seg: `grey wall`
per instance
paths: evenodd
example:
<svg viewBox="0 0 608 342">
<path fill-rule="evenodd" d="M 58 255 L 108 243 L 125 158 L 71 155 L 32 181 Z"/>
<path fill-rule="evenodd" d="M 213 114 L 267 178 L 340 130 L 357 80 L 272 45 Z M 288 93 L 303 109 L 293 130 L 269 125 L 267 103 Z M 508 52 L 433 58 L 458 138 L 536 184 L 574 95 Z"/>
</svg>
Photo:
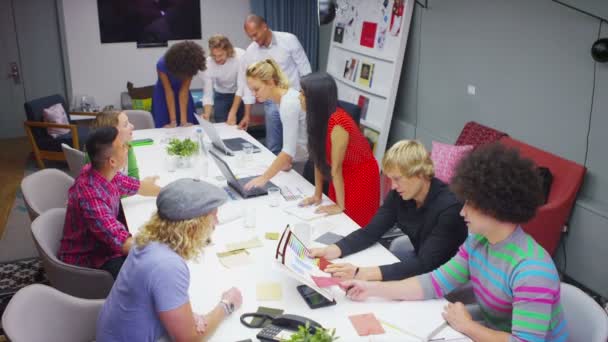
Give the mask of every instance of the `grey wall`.
<svg viewBox="0 0 608 342">
<path fill-rule="evenodd" d="M 573 7 L 581 10 L 598 17 L 604 20 L 608 19 L 608 1 L 604 0 L 556 0 L 562 3 Z"/>
<path fill-rule="evenodd" d="M 332 31 L 332 26 L 333 22 L 328 24 L 320 26 L 319 35 L 319 46 L 318 65 L 319 71 L 327 71 L 327 61 Z"/>
<path fill-rule="evenodd" d="M 430 147 L 431 140 L 453 143 L 466 122 L 473 120 L 506 132 L 515 138 L 587 166 L 586 182 L 576 204 L 565 241 L 567 256 L 566 274 L 608 298 L 608 273 L 603 263 L 608 257 L 608 162 L 605 147 L 608 143 L 605 133 L 608 129 L 608 65 L 596 65 L 590 56 L 590 46 L 598 38 L 600 27 L 604 37 L 608 36 L 608 24 L 550 0 L 429 0 L 427 10 L 416 4 L 396 105 L 389 143 L 400 139 L 417 137 Z M 467 85 L 476 86 L 476 95 L 467 94 Z M 565 262 L 561 250 L 556 261 L 563 268 Z"/>
</svg>

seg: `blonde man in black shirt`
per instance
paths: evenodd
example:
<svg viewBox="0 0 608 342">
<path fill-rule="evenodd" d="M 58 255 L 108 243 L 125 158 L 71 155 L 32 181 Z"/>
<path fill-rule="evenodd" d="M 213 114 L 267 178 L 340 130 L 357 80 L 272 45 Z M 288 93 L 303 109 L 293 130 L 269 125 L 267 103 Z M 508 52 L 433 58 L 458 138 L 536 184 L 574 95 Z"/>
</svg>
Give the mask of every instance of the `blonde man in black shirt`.
<svg viewBox="0 0 608 342">
<path fill-rule="evenodd" d="M 414 250 L 402 247 L 406 244 L 396 240 L 391 247 L 391 251 L 399 258 L 400 262 L 380 266 L 362 267 L 347 263 L 335 263 L 325 269 L 334 276 L 341 279 L 384 280 L 399 280 L 431 271 L 448 261 L 456 252 L 467 236 L 467 228 L 459 212 L 463 206 L 443 182 L 434 177 L 434 168 L 429 154 L 420 142 L 411 140 L 403 140 L 393 145 L 386 153 L 382 162 L 382 167 L 386 176 L 390 178 L 392 190 L 387 194 L 383 204 L 367 226 L 353 232 L 336 243 L 324 248 L 311 249 L 312 256 L 322 256 L 330 260 L 349 255 L 367 248 L 379 241 L 382 236 L 395 225 L 408 237 Z"/>
</svg>

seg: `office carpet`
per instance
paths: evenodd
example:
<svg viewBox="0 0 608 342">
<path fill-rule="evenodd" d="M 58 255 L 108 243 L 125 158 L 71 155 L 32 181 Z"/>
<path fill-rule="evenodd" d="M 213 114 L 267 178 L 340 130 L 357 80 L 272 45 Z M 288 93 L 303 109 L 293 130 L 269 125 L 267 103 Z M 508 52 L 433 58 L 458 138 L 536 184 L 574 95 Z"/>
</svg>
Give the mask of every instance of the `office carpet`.
<svg viewBox="0 0 608 342">
<path fill-rule="evenodd" d="M 1 317 L 12 296 L 20 289 L 28 285 L 35 283 L 49 284 L 39 258 L 35 257 L 36 258 L 31 258 L 4 263 L 0 263 L 0 317 Z M 2 341 L 1 335 L 4 334 L 0 326 L 0 342 Z"/>
</svg>

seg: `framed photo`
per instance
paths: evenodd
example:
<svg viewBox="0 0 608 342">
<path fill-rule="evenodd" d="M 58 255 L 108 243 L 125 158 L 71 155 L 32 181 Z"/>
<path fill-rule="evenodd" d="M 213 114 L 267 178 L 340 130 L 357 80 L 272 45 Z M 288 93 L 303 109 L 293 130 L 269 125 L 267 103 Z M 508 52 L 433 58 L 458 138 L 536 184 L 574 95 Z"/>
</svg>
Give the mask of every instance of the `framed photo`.
<svg viewBox="0 0 608 342">
<path fill-rule="evenodd" d="M 338 23 L 337 25 L 336 23 L 334 34 L 334 39 L 333 37 L 334 42 L 341 43 L 343 42 L 344 32 L 344 24 Z"/>
</svg>

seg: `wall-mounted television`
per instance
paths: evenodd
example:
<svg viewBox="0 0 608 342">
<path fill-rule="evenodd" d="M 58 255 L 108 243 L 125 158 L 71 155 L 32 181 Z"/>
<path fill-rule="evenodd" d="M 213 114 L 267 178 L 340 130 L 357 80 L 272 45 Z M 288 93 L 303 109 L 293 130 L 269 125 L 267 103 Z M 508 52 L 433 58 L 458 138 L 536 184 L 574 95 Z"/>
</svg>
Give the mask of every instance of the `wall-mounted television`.
<svg viewBox="0 0 608 342">
<path fill-rule="evenodd" d="M 135 42 L 144 43 L 161 43 L 170 40 L 201 39 L 201 23 L 200 0 L 97 0 L 101 43 Z"/>
</svg>

